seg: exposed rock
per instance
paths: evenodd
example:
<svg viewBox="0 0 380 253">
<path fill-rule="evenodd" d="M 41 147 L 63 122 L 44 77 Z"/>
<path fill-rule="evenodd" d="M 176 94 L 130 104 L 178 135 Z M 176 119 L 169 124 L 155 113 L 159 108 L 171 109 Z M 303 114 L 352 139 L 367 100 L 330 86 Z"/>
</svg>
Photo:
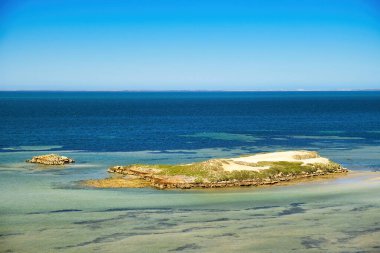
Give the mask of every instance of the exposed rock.
<svg viewBox="0 0 380 253">
<path fill-rule="evenodd" d="M 60 156 L 56 154 L 49 154 L 47 155 L 35 156 L 31 159 L 30 160 L 26 160 L 26 162 L 43 164 L 46 165 L 62 165 L 76 162 L 74 160 L 65 156 Z"/>
</svg>

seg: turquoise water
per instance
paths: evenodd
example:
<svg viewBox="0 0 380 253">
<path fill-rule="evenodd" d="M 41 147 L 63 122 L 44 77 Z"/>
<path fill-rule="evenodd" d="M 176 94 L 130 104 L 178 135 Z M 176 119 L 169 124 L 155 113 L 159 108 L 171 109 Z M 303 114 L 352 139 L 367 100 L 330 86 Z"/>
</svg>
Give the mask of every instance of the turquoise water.
<svg viewBox="0 0 380 253">
<path fill-rule="evenodd" d="M 0 252 L 261 252 L 380 252 L 380 172 L 380 155 L 379 93 L 277 94 L 181 94 L 173 97 L 169 94 L 97 94 L 83 94 L 7 93 L 0 96 L 0 115 L 4 120 L 1 125 L 0 180 Z M 173 163 L 198 161 L 214 157 L 227 157 L 254 152 L 295 149 L 299 148 L 315 150 L 352 170 L 351 176 L 274 187 L 207 190 L 177 190 L 163 191 L 152 189 L 90 189 L 77 185 L 78 180 L 107 177 L 106 169 L 111 165 L 137 163 Z M 25 163 L 31 156 L 54 152 L 74 158 L 78 163 L 58 168 Z M 202 106 L 217 104 L 205 111 Z M 287 115 L 281 116 L 286 110 L 278 105 L 287 106 Z M 217 109 L 224 104 L 229 105 L 224 109 Z M 80 101 L 84 106 L 76 107 Z M 269 123 L 276 118 L 276 124 Z M 172 108 L 173 104 L 182 109 Z M 119 112 L 109 112 L 120 108 Z"/>
<path fill-rule="evenodd" d="M 0 172 L 1 202 L 0 244 L 2 252 L 166 252 L 174 251 L 187 252 L 322 252 L 377 252 L 379 248 L 380 224 L 380 172 L 354 172 L 349 176 L 336 179 L 300 183 L 295 185 L 258 188 L 226 189 L 220 190 L 161 191 L 153 189 L 90 189 L 82 188 L 75 184 L 77 180 L 106 177 L 105 169 L 110 164 L 122 164 L 137 161 L 168 160 L 174 163 L 184 161 L 189 155 L 166 154 L 146 152 L 93 153 L 89 152 L 62 152 L 83 163 L 67 166 L 63 169 L 46 169 L 34 164 L 28 164 L 21 162 L 34 154 L 41 152 L 32 152 L 0 153 L 2 163 Z M 189 156 L 225 156 L 228 152 L 216 149 L 214 150 L 200 150 Z M 356 150 L 356 155 L 369 154 L 368 149 Z M 331 156 L 342 157 L 332 151 Z M 371 157 L 375 161 L 380 157 Z"/>
</svg>

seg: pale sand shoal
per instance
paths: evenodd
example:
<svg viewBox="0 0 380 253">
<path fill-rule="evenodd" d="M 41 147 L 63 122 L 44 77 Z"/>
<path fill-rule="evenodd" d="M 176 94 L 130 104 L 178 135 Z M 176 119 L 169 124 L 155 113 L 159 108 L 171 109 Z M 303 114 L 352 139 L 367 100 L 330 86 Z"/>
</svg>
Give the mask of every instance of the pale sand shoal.
<svg viewBox="0 0 380 253">
<path fill-rule="evenodd" d="M 227 171 L 239 171 L 243 170 L 256 171 L 260 171 L 271 168 L 268 166 L 253 166 L 241 164 L 237 164 L 240 163 L 255 164 L 259 162 L 277 162 L 281 161 L 288 162 L 302 162 L 302 165 L 313 164 L 326 164 L 331 163 L 329 159 L 317 156 L 318 157 L 309 158 L 309 156 L 313 156 L 313 152 L 300 150 L 301 151 L 287 151 L 257 154 L 250 156 L 239 157 L 237 158 L 224 159 L 227 163 L 223 165 L 223 169 Z M 305 157 L 305 159 L 300 159 L 300 157 Z"/>
</svg>

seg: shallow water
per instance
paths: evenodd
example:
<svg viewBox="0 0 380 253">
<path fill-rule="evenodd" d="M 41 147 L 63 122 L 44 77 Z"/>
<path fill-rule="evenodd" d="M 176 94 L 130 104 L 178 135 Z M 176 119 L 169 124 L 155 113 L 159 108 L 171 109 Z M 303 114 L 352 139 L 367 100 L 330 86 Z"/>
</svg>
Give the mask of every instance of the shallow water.
<svg viewBox="0 0 380 253">
<path fill-rule="evenodd" d="M 169 94 L 113 94 L 109 95 L 76 93 L 72 94 L 16 93 L 0 94 L 0 110 L 2 121 L 0 136 L 0 252 L 246 252 L 380 252 L 380 171 L 380 106 L 380 93 L 284 94 L 180 94 L 173 97 Z M 315 150 L 352 170 L 350 175 L 339 178 L 272 187 L 205 190 L 99 189 L 84 188 L 78 185 L 79 180 L 107 177 L 106 169 L 112 165 L 136 163 L 186 163 L 216 157 L 229 157 L 249 153 L 291 149 L 308 149 Z M 62 167 L 47 167 L 23 162 L 33 156 L 54 152 L 74 158 L 78 163 Z M 37 112 L 46 104 L 51 105 L 42 111 L 39 119 Z M 183 114 L 171 107 L 173 103 L 181 108 Z M 207 107 L 208 112 L 202 107 L 215 103 L 220 106 Z M 258 106 L 264 111 L 246 109 Z M 75 107 L 80 103 L 85 103 L 85 107 Z M 63 114 L 65 108 L 71 113 Z M 226 109 L 219 109 L 224 104 Z"/>
<path fill-rule="evenodd" d="M 228 252 L 232 251 L 249 252 L 253 250 L 257 252 L 306 252 L 354 252 L 361 251 L 376 252 L 379 246 L 380 226 L 380 172 L 353 172 L 352 175 L 332 179 L 298 183 L 294 185 L 254 188 L 245 188 L 214 190 L 170 190 L 163 191 L 152 189 L 85 189 L 74 183 L 78 180 L 105 177 L 105 169 L 108 164 L 118 164 L 132 162 L 136 159 L 148 161 L 153 158 L 176 162 L 184 159 L 188 154 L 178 158 L 176 154 L 167 154 L 147 152 L 95 153 L 87 152 L 71 152 L 65 153 L 84 163 L 67 166 L 63 169 L 49 169 L 33 164 L 19 163 L 25 158 L 33 154 L 29 152 L 19 152 L 10 154 L 0 153 L 2 163 L 0 172 L 1 200 L 0 244 L 2 252 L 86 252 L 90 251 L 109 252 L 149 252 L 168 252 L 172 251 L 195 252 Z M 192 151 L 192 156 L 210 155 L 206 150 Z"/>
</svg>

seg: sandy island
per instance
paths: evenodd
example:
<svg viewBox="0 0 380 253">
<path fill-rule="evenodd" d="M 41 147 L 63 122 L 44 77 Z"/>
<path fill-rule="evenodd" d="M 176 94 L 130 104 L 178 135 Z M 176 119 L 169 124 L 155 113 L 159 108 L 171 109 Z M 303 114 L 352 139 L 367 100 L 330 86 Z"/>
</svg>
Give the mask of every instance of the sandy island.
<svg viewBox="0 0 380 253">
<path fill-rule="evenodd" d="M 348 170 L 313 151 L 297 150 L 299 151 L 291 151 L 264 153 L 243 156 L 235 158 L 229 158 L 213 159 L 201 162 L 186 164 L 167 165 L 163 164 L 136 164 L 125 166 L 115 166 L 108 169 L 108 172 L 113 173 L 120 176 L 117 178 L 111 178 L 82 181 L 81 183 L 86 186 L 102 188 L 133 187 L 144 187 L 151 186 L 159 189 L 178 188 L 184 189 L 195 188 L 208 188 L 227 187 L 250 186 L 268 185 L 302 179 L 333 175 L 346 174 Z"/>
</svg>

